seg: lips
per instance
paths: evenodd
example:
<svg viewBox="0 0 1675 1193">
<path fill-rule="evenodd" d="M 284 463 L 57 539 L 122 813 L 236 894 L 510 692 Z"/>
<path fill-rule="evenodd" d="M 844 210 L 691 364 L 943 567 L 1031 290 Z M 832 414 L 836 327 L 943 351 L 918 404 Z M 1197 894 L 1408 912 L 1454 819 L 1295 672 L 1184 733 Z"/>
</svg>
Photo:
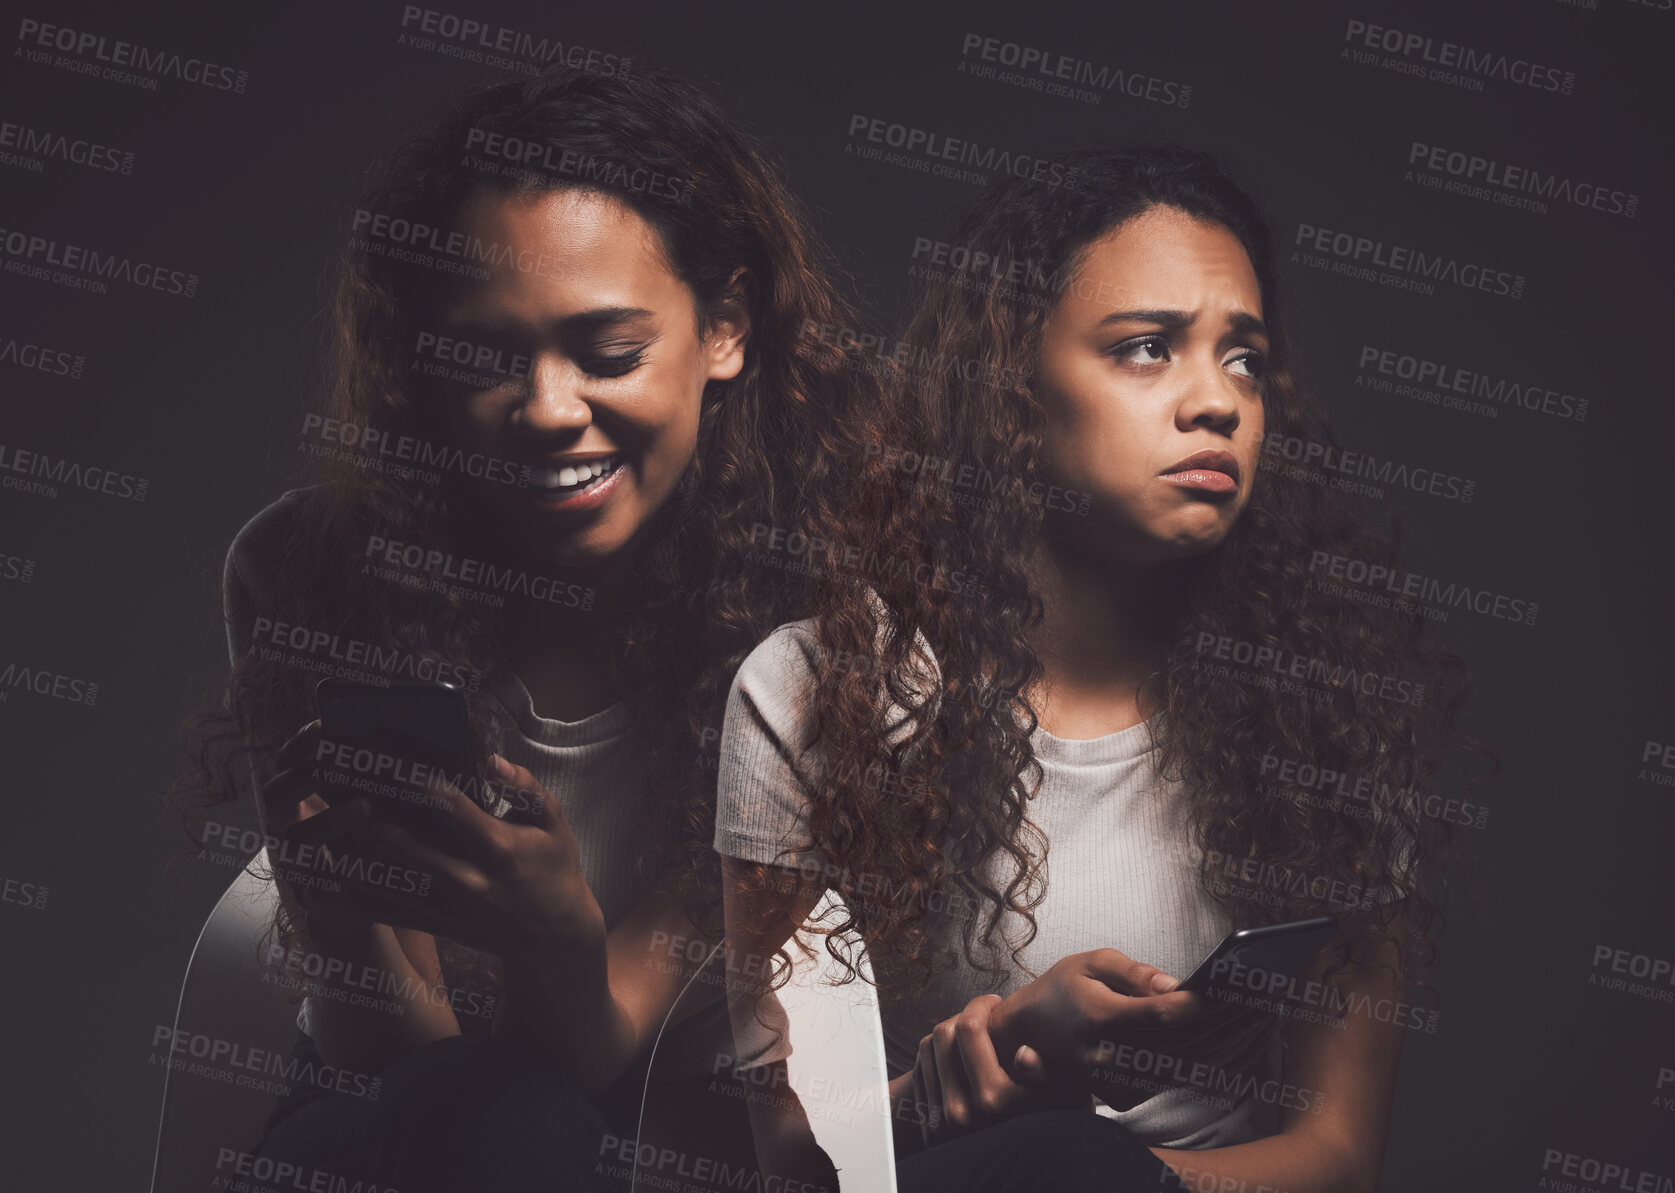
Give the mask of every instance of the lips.
<svg viewBox="0 0 1675 1193">
<path fill-rule="evenodd" d="M 1235 457 L 1227 451 L 1216 449 L 1206 449 L 1194 453 L 1163 471 L 1162 475 L 1168 476 L 1199 472 L 1217 472 L 1225 474 L 1237 483 L 1240 478 L 1239 466 Z"/>
</svg>

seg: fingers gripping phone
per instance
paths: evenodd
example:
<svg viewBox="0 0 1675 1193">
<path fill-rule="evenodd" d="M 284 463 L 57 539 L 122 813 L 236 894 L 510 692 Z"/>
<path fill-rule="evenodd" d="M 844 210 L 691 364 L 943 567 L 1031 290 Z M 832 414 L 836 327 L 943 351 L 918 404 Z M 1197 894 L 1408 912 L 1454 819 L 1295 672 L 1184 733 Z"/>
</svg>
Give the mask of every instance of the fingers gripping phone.
<svg viewBox="0 0 1675 1193">
<path fill-rule="evenodd" d="M 322 734 L 314 762 L 332 773 L 334 792 L 327 800 L 360 794 L 396 796 L 407 800 L 432 777 L 445 780 L 493 814 L 504 801 L 493 785 L 483 782 L 462 688 L 442 681 L 392 681 L 385 686 L 327 677 L 316 684 L 316 698 Z"/>
<path fill-rule="evenodd" d="M 1237 930 L 1226 935 L 1182 982 L 1178 989 L 1225 998 L 1231 1001 L 1264 997 L 1283 991 L 1291 981 L 1337 933 L 1336 918 L 1325 916 Z"/>
</svg>

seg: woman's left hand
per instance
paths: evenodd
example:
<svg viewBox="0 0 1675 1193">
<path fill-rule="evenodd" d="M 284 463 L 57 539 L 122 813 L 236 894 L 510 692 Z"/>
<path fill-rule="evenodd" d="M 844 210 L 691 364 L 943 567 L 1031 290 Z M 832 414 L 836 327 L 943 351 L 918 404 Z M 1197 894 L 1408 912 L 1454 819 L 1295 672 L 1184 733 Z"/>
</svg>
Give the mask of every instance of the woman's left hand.
<svg viewBox="0 0 1675 1193">
<path fill-rule="evenodd" d="M 389 865 L 377 882 L 363 882 L 360 887 L 387 907 L 391 923 L 445 937 L 509 961 L 580 951 L 602 952 L 607 935 L 603 914 L 582 872 L 578 844 L 556 800 L 528 771 L 495 755 L 491 760 L 493 787 L 502 789 L 512 807 L 499 819 L 451 784 L 438 780 L 426 788 L 427 807 L 389 806 L 374 798 L 372 817 L 352 831 L 358 841 Z"/>
</svg>

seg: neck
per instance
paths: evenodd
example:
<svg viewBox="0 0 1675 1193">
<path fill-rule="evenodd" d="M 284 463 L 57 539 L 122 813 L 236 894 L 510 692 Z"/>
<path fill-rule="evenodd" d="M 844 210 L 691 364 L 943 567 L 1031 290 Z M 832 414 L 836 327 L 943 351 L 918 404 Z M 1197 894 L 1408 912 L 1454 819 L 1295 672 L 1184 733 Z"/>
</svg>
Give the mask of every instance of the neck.
<svg viewBox="0 0 1675 1193">
<path fill-rule="evenodd" d="M 1100 736 L 1138 724 L 1157 711 L 1151 705 L 1141 708 L 1139 686 L 1160 664 L 1162 644 L 1156 597 L 1159 576 L 1157 564 L 1136 565 L 1095 558 L 1049 536 L 1043 539 L 1034 571 L 1044 606 L 1044 619 L 1030 637 L 1044 670 L 1034 701 L 1043 728 L 1057 736 L 1079 739 Z"/>
<path fill-rule="evenodd" d="M 503 624 L 507 660 L 530 693 L 537 715 L 570 722 L 590 715 L 621 699 L 624 693 L 613 666 L 612 643 L 629 618 L 634 573 L 640 552 L 634 544 L 599 563 L 584 567 L 558 567 L 538 554 L 519 553 L 520 564 L 531 576 L 547 578 L 566 599 L 515 598 Z"/>
</svg>

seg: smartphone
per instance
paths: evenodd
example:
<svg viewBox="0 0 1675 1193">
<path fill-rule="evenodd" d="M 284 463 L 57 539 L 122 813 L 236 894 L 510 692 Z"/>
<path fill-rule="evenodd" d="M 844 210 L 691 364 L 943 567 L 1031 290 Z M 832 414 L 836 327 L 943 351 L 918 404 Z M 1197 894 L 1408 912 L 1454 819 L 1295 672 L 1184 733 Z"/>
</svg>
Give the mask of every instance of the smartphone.
<svg viewBox="0 0 1675 1193">
<path fill-rule="evenodd" d="M 1177 988 L 1195 993 L 1236 992 L 1238 997 L 1261 997 L 1284 988 L 1337 933 L 1336 917 L 1326 916 L 1236 930 L 1224 937 Z"/>
<path fill-rule="evenodd" d="M 463 688 L 440 681 L 400 680 L 385 686 L 327 677 L 316 684 L 316 700 L 321 726 L 321 747 L 315 761 L 335 776 L 336 794 L 396 795 L 408 801 L 430 775 L 444 779 L 491 812 L 500 798 L 481 778 Z"/>
</svg>

